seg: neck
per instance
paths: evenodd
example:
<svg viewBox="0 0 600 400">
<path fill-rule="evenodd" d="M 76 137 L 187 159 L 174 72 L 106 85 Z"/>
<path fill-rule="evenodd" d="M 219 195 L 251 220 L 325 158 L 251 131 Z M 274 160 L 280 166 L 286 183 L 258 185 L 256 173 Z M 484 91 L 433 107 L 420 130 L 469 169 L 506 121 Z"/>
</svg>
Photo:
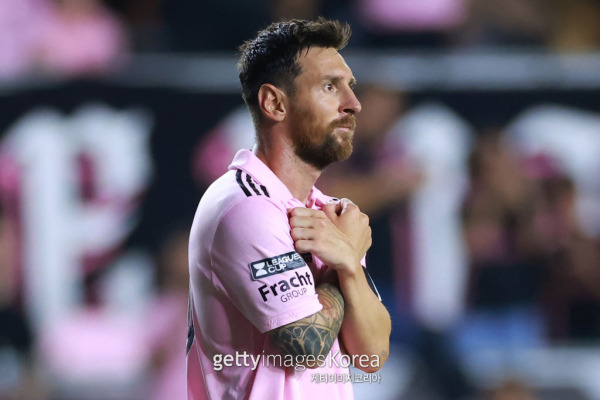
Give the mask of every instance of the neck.
<svg viewBox="0 0 600 400">
<path fill-rule="evenodd" d="M 254 154 L 270 168 L 275 174 L 286 186 L 290 191 L 293 196 L 304 204 L 306 204 L 311 190 L 322 171 L 307 163 L 300 159 L 294 152 L 291 143 L 279 141 L 273 141 L 269 142 L 263 139 L 268 136 L 263 134 L 260 144 L 256 145 L 253 150 Z"/>
</svg>

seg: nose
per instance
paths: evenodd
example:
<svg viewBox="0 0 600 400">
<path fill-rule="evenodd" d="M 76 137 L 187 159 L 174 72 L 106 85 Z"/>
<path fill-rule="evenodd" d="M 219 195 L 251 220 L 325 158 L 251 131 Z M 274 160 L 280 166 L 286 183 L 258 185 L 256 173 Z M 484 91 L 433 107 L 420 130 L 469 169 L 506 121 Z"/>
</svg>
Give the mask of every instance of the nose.
<svg viewBox="0 0 600 400">
<path fill-rule="evenodd" d="M 354 115 L 360 112 L 362 108 L 362 106 L 360 102 L 353 91 L 349 86 L 346 91 L 345 98 L 342 107 L 343 112 L 345 113 Z"/>
</svg>

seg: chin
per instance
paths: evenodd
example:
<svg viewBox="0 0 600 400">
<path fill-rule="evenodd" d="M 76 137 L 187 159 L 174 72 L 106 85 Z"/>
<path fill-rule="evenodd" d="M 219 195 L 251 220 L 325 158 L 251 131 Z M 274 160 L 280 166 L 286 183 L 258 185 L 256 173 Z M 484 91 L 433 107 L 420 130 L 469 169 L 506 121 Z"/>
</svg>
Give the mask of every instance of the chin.
<svg viewBox="0 0 600 400">
<path fill-rule="evenodd" d="M 346 160 L 351 156 L 353 149 L 353 147 L 351 143 L 346 144 L 348 145 L 344 145 L 340 147 L 336 153 L 336 160 L 337 162 Z"/>
</svg>

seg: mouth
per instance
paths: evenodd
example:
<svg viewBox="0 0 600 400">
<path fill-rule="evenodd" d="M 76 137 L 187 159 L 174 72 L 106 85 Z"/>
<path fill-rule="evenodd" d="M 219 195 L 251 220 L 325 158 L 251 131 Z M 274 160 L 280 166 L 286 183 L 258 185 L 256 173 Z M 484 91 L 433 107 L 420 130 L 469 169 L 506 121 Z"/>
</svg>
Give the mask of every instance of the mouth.
<svg viewBox="0 0 600 400">
<path fill-rule="evenodd" d="M 354 130 L 356 126 L 356 121 L 354 116 L 352 115 L 347 115 L 335 121 L 332 125 L 335 127 L 345 128 L 347 129 Z"/>
<path fill-rule="evenodd" d="M 341 130 L 347 132 L 353 131 L 354 129 L 354 127 L 350 126 L 338 126 L 333 129 Z"/>
<path fill-rule="evenodd" d="M 334 125 L 334 129 L 338 129 L 349 132 L 353 132 L 355 129 L 356 125 L 355 121 L 351 120 L 349 121 L 341 121 L 337 124 Z"/>
</svg>

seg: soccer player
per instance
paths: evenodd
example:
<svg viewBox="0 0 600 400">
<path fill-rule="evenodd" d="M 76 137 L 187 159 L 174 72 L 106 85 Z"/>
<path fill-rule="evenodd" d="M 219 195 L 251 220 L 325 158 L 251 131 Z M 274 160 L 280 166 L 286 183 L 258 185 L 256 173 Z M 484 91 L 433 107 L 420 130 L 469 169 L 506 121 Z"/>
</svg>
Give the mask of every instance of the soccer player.
<svg viewBox="0 0 600 400">
<path fill-rule="evenodd" d="M 242 55 L 238 64 L 244 99 L 252 115 L 256 131 L 256 142 L 253 150 L 241 150 L 235 155 L 228 172 L 211 185 L 200 201 L 191 231 L 189 251 L 190 269 L 190 297 L 188 343 L 188 399 L 352 399 L 353 395 L 348 363 L 366 372 L 376 372 L 388 357 L 391 320 L 364 266 L 364 257 L 372 242 L 368 218 L 350 200 L 327 197 L 313 185 L 328 164 L 348 158 L 351 153 L 356 115 L 362 108 L 352 89 L 356 80 L 339 52 L 350 38 L 350 26 L 321 18 L 315 21 L 294 20 L 272 24 L 241 46 Z"/>
</svg>

